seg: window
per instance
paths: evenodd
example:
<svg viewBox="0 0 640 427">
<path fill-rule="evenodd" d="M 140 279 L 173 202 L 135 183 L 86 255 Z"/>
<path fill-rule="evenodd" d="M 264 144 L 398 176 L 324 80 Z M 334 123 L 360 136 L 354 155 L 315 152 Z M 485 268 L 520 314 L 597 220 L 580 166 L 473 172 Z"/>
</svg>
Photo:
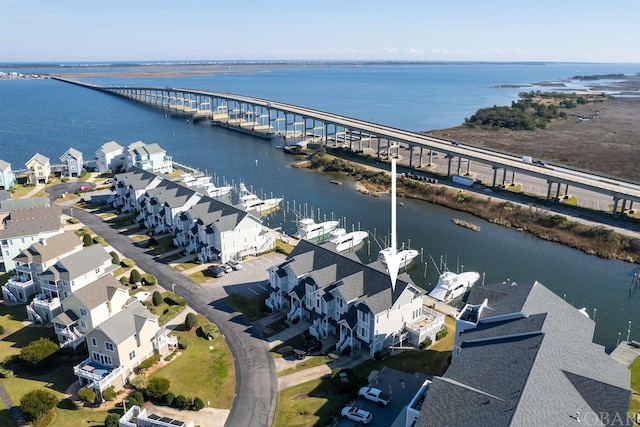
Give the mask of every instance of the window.
<svg viewBox="0 0 640 427">
<path fill-rule="evenodd" d="M 135 357 L 135 350 L 132 350 L 129 354 L 129 360 L 133 360 Z"/>
<path fill-rule="evenodd" d="M 83 320 L 81 320 L 81 327 L 86 329 L 87 326 L 85 321 Z"/>
<path fill-rule="evenodd" d="M 92 346 L 97 347 L 97 342 L 96 338 L 93 338 L 92 336 L 91 341 Z"/>
<path fill-rule="evenodd" d="M 105 342 L 105 349 L 113 352 L 115 349 L 115 347 L 113 343 L 109 342 Z"/>
<path fill-rule="evenodd" d="M 80 311 L 81 316 L 86 316 L 87 314 L 87 310 L 85 308 L 81 308 Z"/>
</svg>

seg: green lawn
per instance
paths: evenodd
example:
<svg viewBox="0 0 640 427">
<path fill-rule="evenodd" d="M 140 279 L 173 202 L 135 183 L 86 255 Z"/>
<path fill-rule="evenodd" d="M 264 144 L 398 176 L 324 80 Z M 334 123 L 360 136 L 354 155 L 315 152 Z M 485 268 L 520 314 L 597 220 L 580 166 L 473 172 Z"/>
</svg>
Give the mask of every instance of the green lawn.
<svg viewBox="0 0 640 427">
<path fill-rule="evenodd" d="M 326 356 L 322 355 L 318 356 L 305 357 L 305 360 L 296 364 L 294 367 L 288 368 L 277 372 L 277 376 L 283 376 L 318 366 L 324 365 L 330 362 L 332 359 Z"/>
<path fill-rule="evenodd" d="M 199 271 L 189 274 L 189 278 L 196 283 L 201 284 L 207 282 L 207 281 L 212 279 L 211 275 L 210 275 L 206 269 L 205 270 Z"/>
<path fill-rule="evenodd" d="M 193 331 L 174 331 L 172 334 L 189 339 L 189 348 L 178 356 L 173 358 L 167 365 L 155 372 L 152 376 L 167 377 L 171 382 L 170 390 L 176 395 L 181 394 L 191 397 L 199 397 L 205 402 L 210 401 L 212 407 L 221 408 L 231 408 L 233 402 L 235 390 L 235 374 L 233 357 L 229 348 L 220 334 L 214 340 L 207 340 L 197 335 L 195 327 Z M 204 317 L 198 315 L 199 324 L 209 323 Z M 213 345 L 213 351 L 209 347 Z"/>
<path fill-rule="evenodd" d="M 155 247 L 149 247 L 149 253 L 153 255 L 160 255 L 172 249 L 173 236 L 167 236 L 157 239 L 156 238 L 157 244 Z"/>
<path fill-rule="evenodd" d="M 245 297 L 242 295 L 235 293 L 230 294 L 226 299 L 229 306 L 230 306 L 235 310 L 242 313 L 246 320 L 253 321 L 263 318 L 266 314 L 266 307 L 264 302 L 268 295 L 266 292 L 250 298 Z"/>
<path fill-rule="evenodd" d="M 166 324 L 170 320 L 176 316 L 186 308 L 186 302 L 183 306 L 184 298 L 177 296 L 174 297 L 170 291 L 165 291 L 161 293 L 163 297 L 163 303 L 155 307 L 150 300 L 145 304 L 151 313 L 158 315 L 159 317 L 158 321 L 161 326 Z"/>
<path fill-rule="evenodd" d="M 202 264 L 191 262 L 183 262 L 185 263 L 176 264 L 173 268 L 176 270 L 181 272 L 195 267 L 202 266 Z"/>
<path fill-rule="evenodd" d="M 629 412 L 637 414 L 640 413 L 640 356 L 630 365 L 631 375 L 630 385 L 631 391 L 631 400 L 629 410 Z M 638 425 L 637 423 L 634 425 Z"/>
</svg>

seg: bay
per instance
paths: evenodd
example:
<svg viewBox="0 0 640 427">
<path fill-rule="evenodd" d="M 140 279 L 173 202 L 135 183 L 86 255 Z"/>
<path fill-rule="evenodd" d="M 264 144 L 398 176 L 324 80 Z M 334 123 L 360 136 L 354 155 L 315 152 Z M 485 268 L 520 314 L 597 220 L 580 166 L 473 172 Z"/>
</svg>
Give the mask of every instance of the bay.
<svg viewBox="0 0 640 427">
<path fill-rule="evenodd" d="M 71 146 L 79 150 L 89 159 L 101 144 L 114 139 L 123 146 L 137 140 L 159 143 L 175 160 L 214 174 L 219 184 L 244 182 L 260 195 L 284 196 L 284 206 L 324 218 L 346 219 L 347 227 L 367 230 L 379 238 L 357 253 L 364 260 L 375 257 L 390 229 L 390 201 L 388 197 L 375 198 L 357 193 L 349 181 L 342 186 L 330 185 L 330 176 L 292 168 L 292 158 L 270 143 L 227 130 L 165 117 L 162 112 L 117 97 L 51 80 L 0 81 L 0 110 L 3 116 L 0 131 L 0 158 L 19 168 L 37 151 L 54 161 Z M 516 86 L 545 81 L 558 81 L 572 76 L 615 73 L 636 74 L 639 66 L 631 64 L 444 64 L 369 65 L 342 65 L 286 67 L 255 66 L 256 72 L 155 78 L 86 77 L 81 80 L 104 85 L 182 87 L 233 93 L 286 102 L 415 131 L 456 126 L 482 106 L 509 105 L 519 92 L 533 90 L 539 86 L 496 88 L 505 85 Z M 422 250 L 423 254 L 410 274 L 415 282 L 429 290 L 438 278 L 430 256 L 438 263 L 441 255 L 450 269 L 474 270 L 484 274 L 486 283 L 510 279 L 518 281 L 538 280 L 577 308 L 586 307 L 591 315 L 597 308 L 595 341 L 610 349 L 616 344 L 619 332 L 626 339 L 629 320 L 632 324 L 630 339 L 639 338 L 640 316 L 638 291 L 629 292 L 629 285 L 638 266 L 622 262 L 605 260 L 512 230 L 490 224 L 467 215 L 417 201 L 403 200 L 403 206 L 398 209 L 398 237 L 400 242 Z M 285 209 L 279 214 L 266 218 L 265 223 L 292 233 L 295 228 L 295 216 Z M 477 233 L 450 223 L 453 216 L 481 225 L 481 231 Z M 581 82 L 567 82 L 568 86 L 580 86 Z"/>
</svg>

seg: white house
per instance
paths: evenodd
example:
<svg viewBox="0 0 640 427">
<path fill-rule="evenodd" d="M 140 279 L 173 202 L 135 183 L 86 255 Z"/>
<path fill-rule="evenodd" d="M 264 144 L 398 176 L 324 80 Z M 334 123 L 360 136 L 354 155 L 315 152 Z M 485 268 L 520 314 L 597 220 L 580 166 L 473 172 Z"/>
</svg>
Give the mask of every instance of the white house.
<svg viewBox="0 0 640 427">
<path fill-rule="evenodd" d="M 416 345 L 428 337 L 434 338 L 435 334 L 444 326 L 444 317 L 424 306 L 422 290 L 412 283 L 408 275 L 404 274 L 399 277 L 394 290 L 387 272 L 365 265 L 354 259 L 339 254 L 325 247 L 301 240 L 284 263 L 269 269 L 270 294 L 265 304 L 272 310 L 285 310 L 289 321 L 308 320 L 312 323 L 308 331 L 320 340 L 334 334 L 338 339 L 336 350 L 355 349 L 367 349 L 372 358 L 376 352 L 394 345 L 405 343 Z"/>
<path fill-rule="evenodd" d="M 144 198 L 140 205 L 141 209 L 141 218 L 144 222 L 146 227 L 158 234 L 165 233 L 173 230 L 174 224 L 174 218 L 197 203 L 203 196 L 195 190 L 183 185 L 164 179 L 162 183 L 155 187 L 146 191 Z"/>
<path fill-rule="evenodd" d="M 125 309 L 106 320 L 85 335 L 89 354 L 89 358 L 74 367 L 74 373 L 78 378 L 81 386 L 91 387 L 101 399 L 103 390 L 113 386 L 117 389 L 123 386 L 134 374 L 134 368 L 146 359 L 155 354 L 166 355 L 177 346 L 177 337 L 168 335 L 168 329 L 158 326 L 158 316 L 151 314 L 140 302 L 136 301 L 128 305 Z"/>
<path fill-rule="evenodd" d="M 15 175 L 12 170 L 10 163 L 0 159 L 0 189 L 8 190 L 15 186 L 15 179 L 16 181 Z"/>
<path fill-rule="evenodd" d="M 3 294 L 3 298 L 8 301 L 27 303 L 39 290 L 36 281 L 37 275 L 41 273 L 64 257 L 68 256 L 81 250 L 83 246 L 82 241 L 72 232 L 65 232 L 48 238 L 43 238 L 18 254 L 13 260 L 15 264 L 15 273 L 2 288 Z"/>
<path fill-rule="evenodd" d="M 173 172 L 173 164 L 172 157 L 166 155 L 166 151 L 160 147 L 157 143 L 150 144 L 146 144 L 141 141 L 136 141 L 128 146 L 124 153 L 125 161 L 125 169 L 128 170 L 132 167 L 136 167 L 141 169 L 164 174 Z"/>
<path fill-rule="evenodd" d="M 113 272 L 118 267 L 111 263 L 111 256 L 101 245 L 93 245 L 62 259 L 42 273 L 37 276 L 40 291 L 27 307 L 27 315 L 30 320 L 41 323 L 51 322 L 55 316 L 62 312 L 62 302 L 73 293 L 105 275 Z"/>
<path fill-rule="evenodd" d="M 109 141 L 104 144 L 95 152 L 97 160 L 97 164 L 98 172 L 103 173 L 111 172 L 115 173 L 119 172 L 122 167 L 124 167 L 124 148 L 115 141 Z"/>
<path fill-rule="evenodd" d="M 61 209 L 56 206 L 39 206 L 35 207 L 11 210 L 8 214 L 0 214 L 0 272 L 8 272 L 15 269 L 15 265 L 14 258 L 22 251 L 38 241 L 63 233 L 64 229 Z"/>
<path fill-rule="evenodd" d="M 69 148 L 60 158 L 61 163 L 63 164 L 67 172 L 67 176 L 72 177 L 79 177 L 82 172 L 84 162 L 82 153 L 80 151 L 73 148 Z"/>
<path fill-rule="evenodd" d="M 114 184 L 111 188 L 112 194 L 110 200 L 113 206 L 123 212 L 140 212 L 140 204 L 144 198 L 147 191 L 154 188 L 162 183 L 165 179 L 152 172 L 133 167 L 125 173 L 118 174 L 114 176 Z"/>
<path fill-rule="evenodd" d="M 62 301 L 62 312 L 53 319 L 54 329 L 59 341 L 63 347 L 71 346 L 75 347 L 83 341 L 85 334 L 111 317 L 123 310 L 126 304 L 130 299 L 128 288 L 124 286 L 111 275 L 106 275 L 74 292 Z"/>
<path fill-rule="evenodd" d="M 50 163 L 49 158 L 39 153 L 37 153 L 27 161 L 25 165 L 27 170 L 27 180 L 28 184 L 34 185 L 39 184 L 44 184 L 48 183 L 49 176 L 51 175 L 51 167 Z"/>
</svg>

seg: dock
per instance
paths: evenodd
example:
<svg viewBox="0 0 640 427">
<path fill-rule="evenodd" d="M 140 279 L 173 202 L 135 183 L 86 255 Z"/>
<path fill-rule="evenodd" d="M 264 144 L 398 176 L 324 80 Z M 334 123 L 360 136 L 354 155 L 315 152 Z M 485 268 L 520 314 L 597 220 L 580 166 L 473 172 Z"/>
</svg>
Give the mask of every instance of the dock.
<svg viewBox="0 0 640 427">
<path fill-rule="evenodd" d="M 634 341 L 622 341 L 614 350 L 610 355 L 612 358 L 624 366 L 629 367 L 640 355 L 640 342 Z"/>
<path fill-rule="evenodd" d="M 437 300 L 427 295 L 423 295 L 423 304 L 428 307 L 432 308 L 437 311 L 446 315 L 456 318 L 459 314 L 459 310 L 455 307 Z"/>
</svg>

